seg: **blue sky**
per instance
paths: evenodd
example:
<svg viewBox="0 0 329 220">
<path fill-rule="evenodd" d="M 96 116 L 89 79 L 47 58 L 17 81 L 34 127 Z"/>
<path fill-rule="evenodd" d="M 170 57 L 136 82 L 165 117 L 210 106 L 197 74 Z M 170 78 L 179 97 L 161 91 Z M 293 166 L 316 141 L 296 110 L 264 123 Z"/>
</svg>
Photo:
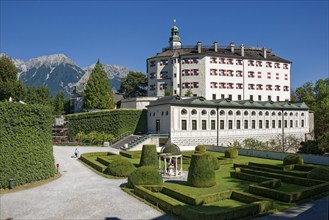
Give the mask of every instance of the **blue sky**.
<svg viewBox="0 0 329 220">
<path fill-rule="evenodd" d="M 1 0 L 1 21 L 0 46 L 1 52 L 24 61 L 40 56 L 58 53 L 63 53 L 82 67 L 95 63 L 99 58 L 102 63 L 124 65 L 134 70 L 146 72 L 146 59 L 154 55 L 167 46 L 174 17 L 180 30 L 182 45 L 193 45 L 200 40 L 205 45 L 210 45 L 217 39 L 220 45 L 228 45 L 230 41 L 234 41 L 236 45 L 258 46 L 272 48 L 273 52 L 279 56 L 292 61 L 292 87 L 296 88 L 308 81 L 315 81 L 321 78 L 329 77 L 328 62 L 328 32 L 329 26 L 328 21 L 329 1 L 182 1 L 53 1 L 29 1 Z"/>
</svg>

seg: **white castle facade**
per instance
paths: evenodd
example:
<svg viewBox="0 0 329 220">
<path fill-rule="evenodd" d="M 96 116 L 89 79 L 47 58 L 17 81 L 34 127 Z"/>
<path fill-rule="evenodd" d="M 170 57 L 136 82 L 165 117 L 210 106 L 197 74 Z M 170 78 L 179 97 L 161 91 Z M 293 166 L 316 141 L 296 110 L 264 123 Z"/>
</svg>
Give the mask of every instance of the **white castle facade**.
<svg viewBox="0 0 329 220">
<path fill-rule="evenodd" d="M 305 103 L 290 103 L 290 76 L 291 62 L 277 56 L 269 49 L 243 46 L 236 47 L 232 41 L 229 46 L 218 46 L 217 41 L 211 46 L 203 46 L 199 41 L 196 46 L 182 46 L 178 33 L 178 29 L 175 25 L 171 30 L 171 36 L 169 40 L 169 46 L 155 56 L 147 59 L 148 87 L 148 96 L 154 98 L 147 107 L 148 113 L 148 133 L 153 134 L 168 134 L 169 141 L 180 146 L 195 146 L 199 144 L 212 145 L 222 145 L 226 146 L 236 140 L 240 142 L 248 138 L 254 138 L 261 141 L 268 141 L 279 136 L 293 135 L 302 140 L 313 138 L 313 115 Z"/>
<path fill-rule="evenodd" d="M 180 40 L 178 28 L 174 26 L 171 31 L 171 36 L 169 40 L 169 46 L 155 56 L 147 59 L 148 86 L 148 96 L 165 96 L 166 94 L 184 96 L 189 92 L 196 96 L 202 96 L 209 100 L 228 98 L 232 100 L 246 100 L 265 101 L 269 100 L 278 101 L 290 101 L 290 76 L 291 62 L 275 55 L 270 49 L 245 46 L 235 46 L 234 41 L 227 46 L 219 46 L 216 40 L 212 46 L 202 46 L 202 42 L 198 42 L 196 46 L 182 46 Z"/>
</svg>

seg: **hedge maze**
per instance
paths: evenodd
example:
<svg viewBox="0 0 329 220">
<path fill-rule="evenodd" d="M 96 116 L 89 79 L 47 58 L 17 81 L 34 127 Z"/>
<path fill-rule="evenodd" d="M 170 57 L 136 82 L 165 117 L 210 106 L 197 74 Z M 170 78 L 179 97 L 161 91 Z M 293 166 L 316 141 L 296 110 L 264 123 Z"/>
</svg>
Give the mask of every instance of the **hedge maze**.
<svg viewBox="0 0 329 220">
<path fill-rule="evenodd" d="M 140 165 L 142 151 L 122 151 L 119 156 L 106 153 L 102 153 L 82 155 L 81 158 L 87 158 L 92 167 L 105 173 L 111 163 L 119 157 L 129 161 L 137 167 L 129 176 L 126 190 L 157 206 L 168 213 L 179 216 L 179 218 L 186 219 L 248 219 L 287 209 L 297 203 L 301 203 L 313 198 L 329 194 L 329 181 L 326 181 L 329 176 L 329 167 L 307 165 L 300 163 L 300 159 L 293 158 L 295 163 L 255 158 L 239 156 L 231 149 L 226 155 L 222 153 L 205 151 L 200 145 L 195 151 L 183 152 L 183 166 L 185 171 L 189 168 L 189 173 L 196 170 L 197 165 L 202 169 L 192 175 L 202 179 L 198 184 L 191 184 L 187 181 L 175 181 L 163 182 L 159 175 L 154 167 Z M 201 173 L 205 166 L 215 172 L 216 179 L 211 175 L 211 185 L 197 173 Z M 212 164 L 215 159 L 219 164 L 217 171 Z"/>
</svg>

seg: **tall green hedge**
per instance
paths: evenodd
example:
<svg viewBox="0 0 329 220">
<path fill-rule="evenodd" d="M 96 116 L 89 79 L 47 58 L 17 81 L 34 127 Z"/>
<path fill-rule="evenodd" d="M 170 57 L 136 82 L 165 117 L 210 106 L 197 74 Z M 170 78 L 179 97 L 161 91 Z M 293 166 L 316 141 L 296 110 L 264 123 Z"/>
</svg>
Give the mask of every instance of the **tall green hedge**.
<svg viewBox="0 0 329 220">
<path fill-rule="evenodd" d="M 81 131 L 85 133 L 89 133 L 93 131 L 107 133 L 112 134 L 116 137 L 124 133 L 129 131 L 135 133 L 141 132 L 142 134 L 147 132 L 147 110 L 123 109 L 117 109 L 115 110 L 109 110 L 97 112 L 93 112 L 76 114 L 68 115 L 67 117 L 69 121 L 68 126 L 68 134 L 70 139 L 73 140 L 76 134 Z"/>
<path fill-rule="evenodd" d="M 52 120 L 51 109 L 47 107 L 38 105 L 24 105 L 19 103 L 1 102 L 0 105 L 0 167 L 0 188 L 9 188 L 9 179 L 14 179 L 16 185 L 20 185 L 48 178 L 54 176 L 55 172 L 55 164 L 53 154 L 51 131 Z"/>
<path fill-rule="evenodd" d="M 158 157 L 156 147 L 156 145 L 143 145 L 142 152 L 140 160 L 140 166 L 150 166 L 157 167 L 158 165 Z"/>
<path fill-rule="evenodd" d="M 188 172 L 187 184 L 191 186 L 204 188 L 209 187 L 216 185 L 216 180 L 215 176 L 214 167 L 211 163 L 208 156 L 205 154 L 193 154 L 192 157 L 190 165 Z"/>
</svg>

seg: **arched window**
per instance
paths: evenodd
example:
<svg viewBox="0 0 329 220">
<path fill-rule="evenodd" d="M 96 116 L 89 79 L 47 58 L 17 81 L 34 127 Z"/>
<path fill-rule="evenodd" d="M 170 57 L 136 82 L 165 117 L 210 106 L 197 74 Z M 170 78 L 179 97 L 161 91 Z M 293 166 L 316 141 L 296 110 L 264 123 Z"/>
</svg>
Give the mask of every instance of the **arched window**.
<svg viewBox="0 0 329 220">
<path fill-rule="evenodd" d="M 272 112 L 272 116 L 275 116 L 276 115 L 275 112 Z"/>
<path fill-rule="evenodd" d="M 294 113 L 290 112 L 289 116 L 293 116 L 293 114 Z"/>
<path fill-rule="evenodd" d="M 267 110 L 265 113 L 266 116 L 269 116 L 269 112 Z"/>
<path fill-rule="evenodd" d="M 152 116 L 152 113 L 150 112 L 149 116 Z"/>
<path fill-rule="evenodd" d="M 262 116 L 263 114 L 263 112 L 261 110 L 259 113 L 259 116 Z"/>
<path fill-rule="evenodd" d="M 211 110 L 210 115 L 214 116 L 215 114 L 216 116 L 216 111 L 215 110 Z"/>
<path fill-rule="evenodd" d="M 232 116 L 233 115 L 233 111 L 230 110 L 228 113 L 228 115 Z"/>
<path fill-rule="evenodd" d="M 241 115 L 241 111 L 238 110 L 236 113 L 236 115 L 240 116 Z"/>
<path fill-rule="evenodd" d="M 244 115 L 247 116 L 248 115 L 248 111 L 244 111 Z"/>
<path fill-rule="evenodd" d="M 225 115 L 225 111 L 223 110 L 221 110 L 220 113 L 220 115 Z"/>
<path fill-rule="evenodd" d="M 182 109 L 181 112 L 182 115 L 186 115 L 187 114 L 187 110 L 186 109 Z"/>
<path fill-rule="evenodd" d="M 162 111 L 161 115 L 163 116 L 164 115 L 164 111 Z"/>
<path fill-rule="evenodd" d="M 197 114 L 197 110 L 193 109 L 191 112 L 192 115 L 196 115 Z"/>
<path fill-rule="evenodd" d="M 304 116 L 304 113 L 301 113 L 301 116 Z"/>
<path fill-rule="evenodd" d="M 201 114 L 204 115 L 208 114 L 207 113 L 207 111 L 206 110 L 202 110 Z"/>
<path fill-rule="evenodd" d="M 284 116 L 287 116 L 289 114 L 286 112 L 285 111 Z"/>
<path fill-rule="evenodd" d="M 278 116 L 281 116 L 283 114 L 280 112 L 279 111 Z"/>
<path fill-rule="evenodd" d="M 257 115 L 256 114 L 255 110 L 254 112 L 253 110 L 251 114 L 253 115 L 251 116 L 253 116 Z"/>
</svg>

